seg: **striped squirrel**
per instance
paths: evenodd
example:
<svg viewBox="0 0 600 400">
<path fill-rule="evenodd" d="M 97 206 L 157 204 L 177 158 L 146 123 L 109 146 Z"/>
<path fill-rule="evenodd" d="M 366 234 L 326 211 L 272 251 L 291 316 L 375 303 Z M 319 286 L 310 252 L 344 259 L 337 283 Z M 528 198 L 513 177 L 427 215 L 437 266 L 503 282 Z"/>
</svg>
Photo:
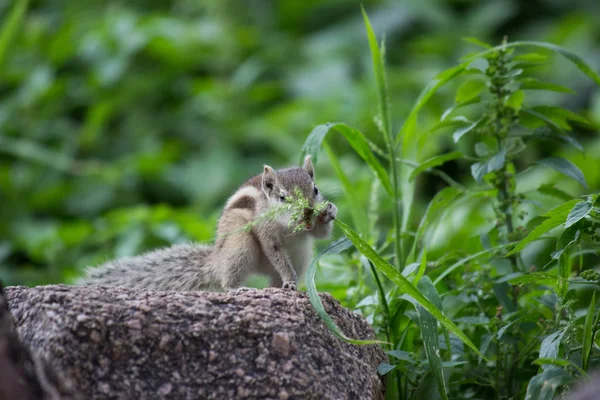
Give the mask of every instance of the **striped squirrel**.
<svg viewBox="0 0 600 400">
<path fill-rule="evenodd" d="M 271 285 L 296 290 L 298 278 L 307 268 L 313 256 L 313 238 L 328 238 L 338 210 L 333 203 L 325 201 L 314 182 L 315 174 L 311 158 L 306 156 L 303 166 L 275 170 L 266 164 L 262 173 L 246 181 L 227 201 L 218 223 L 216 242 L 214 246 L 195 244 L 181 244 L 153 251 L 134 257 L 127 257 L 108 262 L 98 267 L 87 269 L 87 275 L 76 283 L 83 285 L 96 285 L 123 286 L 148 289 L 189 291 L 220 288 L 227 290 L 239 287 L 250 273 L 255 272 L 266 274 L 271 277 Z M 309 205 L 295 225 L 305 222 L 300 233 L 289 224 L 291 213 L 287 212 L 270 219 L 260 217 L 280 206 L 285 202 L 297 197 L 298 191 Z M 325 207 L 315 216 L 312 207 L 319 203 Z"/>
</svg>

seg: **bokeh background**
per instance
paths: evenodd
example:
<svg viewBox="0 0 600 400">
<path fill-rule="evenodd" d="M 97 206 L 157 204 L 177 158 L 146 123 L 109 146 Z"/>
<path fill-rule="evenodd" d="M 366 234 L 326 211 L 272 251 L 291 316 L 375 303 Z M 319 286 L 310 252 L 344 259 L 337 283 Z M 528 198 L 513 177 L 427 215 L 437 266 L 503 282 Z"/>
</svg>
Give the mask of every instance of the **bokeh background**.
<svg viewBox="0 0 600 400">
<path fill-rule="evenodd" d="M 343 122 L 361 129 L 373 142 L 382 144 L 373 119 L 377 111 L 377 97 L 360 5 L 365 6 L 378 37 L 385 37 L 394 129 L 398 130 L 420 92 L 437 74 L 477 48 L 461 39 L 468 36 L 496 44 L 507 34 L 509 40 L 537 40 L 559 44 L 578 54 L 600 72 L 600 2 L 596 0 L 383 1 L 315 0 L 296 1 L 164 0 L 127 1 L 31 0 L 11 40 L 0 44 L 6 51 L 0 59 L 0 278 L 8 285 L 71 282 L 85 266 L 176 242 L 212 240 L 221 205 L 243 180 L 261 171 L 264 162 L 278 168 L 298 162 L 302 145 L 312 128 L 326 122 Z M 576 90 L 577 94 L 544 94 L 545 100 L 584 114 L 592 124 L 573 133 L 586 149 L 585 154 L 556 145 L 531 146 L 523 159 L 556 154 L 564 155 L 582 168 L 592 192 L 600 188 L 600 92 L 589 79 L 567 63 L 558 59 L 539 73 Z M 362 198 L 370 197 L 372 175 L 339 137 L 329 141 Z M 318 185 L 340 206 L 340 218 L 347 221 L 349 207 L 324 153 L 317 164 Z M 453 104 L 453 86 L 440 90 L 420 117 L 423 127 L 438 118 L 443 109 Z M 423 179 L 416 207 L 422 209 L 444 182 Z M 460 181 L 472 181 L 467 164 L 449 163 L 446 171 Z M 430 154 L 450 149 L 451 141 L 441 137 L 426 145 L 424 152 Z M 16 0 L 0 1 L 0 20 L 4 28 Z M 564 189 L 576 195 L 584 190 L 573 183 L 565 183 Z M 378 222 L 384 232 L 390 224 L 383 217 Z"/>
</svg>

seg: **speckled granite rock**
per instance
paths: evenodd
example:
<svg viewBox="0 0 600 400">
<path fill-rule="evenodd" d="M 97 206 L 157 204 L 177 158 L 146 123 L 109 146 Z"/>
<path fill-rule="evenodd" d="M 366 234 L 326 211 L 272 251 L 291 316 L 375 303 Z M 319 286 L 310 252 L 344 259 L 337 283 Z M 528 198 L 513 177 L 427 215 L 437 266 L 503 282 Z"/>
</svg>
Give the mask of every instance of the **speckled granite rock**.
<svg viewBox="0 0 600 400">
<path fill-rule="evenodd" d="M 22 341 L 38 355 L 47 359 L 65 377 L 74 382 L 78 391 L 91 398 L 123 398 L 140 400 L 157 398 L 190 399 L 207 398 L 224 399 L 247 398 L 298 399 L 383 399 L 383 384 L 376 371 L 377 365 L 386 358 L 379 346 L 354 346 L 342 342 L 331 334 L 313 310 L 306 294 L 278 289 L 241 289 L 233 293 L 187 292 L 161 292 L 102 287 L 74 287 L 58 285 L 33 288 L 12 287 L 5 290 Z M 324 294 L 322 298 L 325 307 L 346 334 L 360 339 L 373 338 L 372 329 L 361 317 L 340 306 L 331 296 Z"/>
</svg>

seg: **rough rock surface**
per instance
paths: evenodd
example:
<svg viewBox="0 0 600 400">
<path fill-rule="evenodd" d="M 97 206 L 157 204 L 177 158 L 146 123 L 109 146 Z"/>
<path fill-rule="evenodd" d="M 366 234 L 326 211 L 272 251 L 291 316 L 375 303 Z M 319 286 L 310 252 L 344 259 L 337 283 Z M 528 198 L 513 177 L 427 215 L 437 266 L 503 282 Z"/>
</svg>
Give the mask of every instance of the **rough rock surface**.
<svg viewBox="0 0 600 400">
<path fill-rule="evenodd" d="M 305 293 L 276 289 L 242 289 L 231 293 L 145 291 L 114 287 L 73 287 L 58 285 L 34 288 L 18 287 L 6 288 L 6 295 L 22 341 L 39 356 L 44 358 L 65 377 L 74 382 L 77 390 L 87 398 L 124 398 L 137 400 L 160 398 L 188 399 L 209 398 L 223 399 L 246 398 L 297 399 L 383 399 L 383 384 L 375 369 L 386 357 L 379 346 L 355 346 L 344 343 L 332 335 L 314 311 Z M 331 296 L 324 294 L 322 298 L 325 308 L 348 336 L 363 339 L 374 338 L 372 328 L 359 316 L 342 307 Z"/>
<path fill-rule="evenodd" d="M 14 329 L 14 325 L 3 290 L 1 282 L 0 283 L 0 400 L 64 400 L 77 398 L 73 393 L 43 361 L 33 356 L 27 348 L 20 342 Z"/>
</svg>

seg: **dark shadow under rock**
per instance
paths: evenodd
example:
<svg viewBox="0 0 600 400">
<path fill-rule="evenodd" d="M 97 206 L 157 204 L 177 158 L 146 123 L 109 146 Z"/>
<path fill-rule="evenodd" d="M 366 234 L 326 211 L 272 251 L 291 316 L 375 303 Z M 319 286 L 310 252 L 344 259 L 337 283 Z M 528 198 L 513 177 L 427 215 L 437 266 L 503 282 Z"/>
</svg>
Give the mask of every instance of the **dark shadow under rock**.
<svg viewBox="0 0 600 400">
<path fill-rule="evenodd" d="M 198 398 L 351 399 L 383 399 L 383 385 L 375 367 L 387 358 L 379 345 L 355 346 L 342 342 L 331 334 L 312 308 L 306 294 L 278 289 L 241 289 L 232 293 L 143 291 L 114 287 L 74 287 L 58 285 L 33 288 L 19 287 L 7 288 L 6 295 L 22 341 L 75 384 L 78 391 L 90 398 L 130 398 L 138 400 L 155 398 L 194 399 Z M 349 337 L 371 340 L 374 336 L 371 327 L 359 316 L 342 307 L 331 296 L 324 294 L 322 298 L 325 308 Z"/>
</svg>

